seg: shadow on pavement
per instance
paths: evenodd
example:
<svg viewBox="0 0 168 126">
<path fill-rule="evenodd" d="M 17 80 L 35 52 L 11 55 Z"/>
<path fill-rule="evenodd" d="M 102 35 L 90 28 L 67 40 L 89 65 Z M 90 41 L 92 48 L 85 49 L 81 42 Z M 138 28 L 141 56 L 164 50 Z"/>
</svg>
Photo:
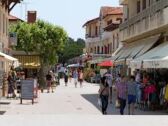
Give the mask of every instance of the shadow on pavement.
<svg viewBox="0 0 168 126">
<path fill-rule="evenodd" d="M 101 112 L 101 108 L 99 107 L 97 102 L 98 100 L 98 94 L 81 94 L 81 96 L 91 103 L 93 105 Z M 109 111 L 109 108 L 107 111 L 108 115 L 112 115 L 113 113 L 113 115 L 115 114 L 111 111 Z M 107 108 L 111 107 L 111 104 L 107 105 L 110 106 Z"/>
<path fill-rule="evenodd" d="M 0 111 L 0 115 L 6 114 L 5 113 L 6 111 Z"/>
<path fill-rule="evenodd" d="M 11 103 L 9 102 L 0 102 L 0 105 L 9 105 Z"/>
</svg>

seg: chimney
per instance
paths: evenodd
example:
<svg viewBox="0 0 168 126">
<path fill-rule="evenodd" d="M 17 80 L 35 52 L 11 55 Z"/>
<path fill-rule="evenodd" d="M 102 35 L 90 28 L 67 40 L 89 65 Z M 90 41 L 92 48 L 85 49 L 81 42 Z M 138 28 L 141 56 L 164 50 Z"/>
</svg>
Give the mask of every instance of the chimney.
<svg viewBox="0 0 168 126">
<path fill-rule="evenodd" d="M 37 12 L 35 11 L 28 11 L 28 18 L 27 22 L 30 23 L 35 23 L 36 21 Z"/>
</svg>

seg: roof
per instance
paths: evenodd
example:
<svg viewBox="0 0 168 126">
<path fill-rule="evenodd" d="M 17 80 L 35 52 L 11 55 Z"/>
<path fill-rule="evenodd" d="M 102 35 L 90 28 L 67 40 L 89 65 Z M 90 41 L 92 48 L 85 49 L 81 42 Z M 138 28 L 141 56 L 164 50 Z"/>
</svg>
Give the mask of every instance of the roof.
<svg viewBox="0 0 168 126">
<path fill-rule="evenodd" d="M 101 12 L 104 18 L 105 17 L 108 15 L 118 15 L 123 14 L 123 7 L 114 7 L 105 6 L 101 7 L 100 13 Z"/>
<path fill-rule="evenodd" d="M 23 21 L 23 20 L 15 16 L 11 15 L 8 16 L 9 21 Z"/>
<path fill-rule="evenodd" d="M 86 22 L 83 26 L 83 27 L 87 25 L 88 24 L 92 23 L 99 20 L 99 17 L 92 19 Z"/>
</svg>

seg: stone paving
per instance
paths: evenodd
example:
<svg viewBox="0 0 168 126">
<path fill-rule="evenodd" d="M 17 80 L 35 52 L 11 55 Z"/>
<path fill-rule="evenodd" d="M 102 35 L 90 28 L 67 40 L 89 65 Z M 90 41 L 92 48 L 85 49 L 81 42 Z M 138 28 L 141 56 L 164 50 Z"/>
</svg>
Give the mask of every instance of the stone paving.
<svg viewBox="0 0 168 126">
<path fill-rule="evenodd" d="M 101 115 L 100 109 L 97 103 L 99 85 L 97 84 L 84 83 L 82 88 L 79 87 L 75 88 L 73 82 L 69 83 L 67 87 L 64 84 L 63 80 L 61 80 L 61 85 L 56 88 L 54 93 L 46 93 L 46 91 L 43 93 L 39 93 L 39 98 L 35 100 L 37 102 L 33 105 L 32 106 L 31 101 L 23 100 L 23 104 L 21 105 L 19 99 L 10 99 L 12 100 L 7 99 L 3 99 L 0 101 L 6 104 L 0 104 L 0 114 L 11 115 L 36 115 L 41 114 L 39 115 L 44 115 L 48 114 L 48 115 L 52 114 L 57 115 L 71 114 L 90 115 Z M 136 108 L 135 114 L 138 115 L 166 115 L 168 114 L 164 111 L 144 111 L 137 109 Z M 112 104 L 109 104 L 108 109 L 107 111 L 108 115 L 119 115 L 119 109 L 116 109 L 114 105 L 115 101 L 115 94 L 113 91 L 113 96 L 114 96 Z M 128 111 L 126 106 L 125 114 L 127 115 Z"/>
</svg>

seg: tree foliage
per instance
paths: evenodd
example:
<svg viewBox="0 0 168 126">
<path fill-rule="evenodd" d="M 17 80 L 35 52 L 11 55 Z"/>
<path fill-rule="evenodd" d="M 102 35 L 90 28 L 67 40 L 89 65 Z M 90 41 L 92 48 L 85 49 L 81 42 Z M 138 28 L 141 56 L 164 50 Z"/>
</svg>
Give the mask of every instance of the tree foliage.
<svg viewBox="0 0 168 126">
<path fill-rule="evenodd" d="M 60 26 L 55 26 L 47 22 L 40 20 L 35 23 L 31 24 L 29 24 L 25 22 L 21 22 L 16 25 L 12 26 L 11 31 L 17 33 L 18 41 L 18 43 L 16 47 L 14 48 L 17 50 L 22 50 L 26 52 L 27 53 L 31 52 L 35 52 L 39 54 L 43 63 L 46 64 L 51 65 L 55 64 L 58 59 L 57 56 L 57 52 L 63 51 L 62 50 L 67 40 L 67 35 L 63 28 L 59 27 Z"/>
<path fill-rule="evenodd" d="M 82 53 L 83 55 L 83 50 L 85 47 L 85 41 L 82 39 L 80 38 L 76 40 L 78 41 L 73 40 L 75 39 L 69 38 L 65 45 L 64 49 L 62 50 L 64 51 L 59 52 L 59 62 L 60 62 L 64 63 L 68 61 L 68 60 L 81 55 Z"/>
</svg>

